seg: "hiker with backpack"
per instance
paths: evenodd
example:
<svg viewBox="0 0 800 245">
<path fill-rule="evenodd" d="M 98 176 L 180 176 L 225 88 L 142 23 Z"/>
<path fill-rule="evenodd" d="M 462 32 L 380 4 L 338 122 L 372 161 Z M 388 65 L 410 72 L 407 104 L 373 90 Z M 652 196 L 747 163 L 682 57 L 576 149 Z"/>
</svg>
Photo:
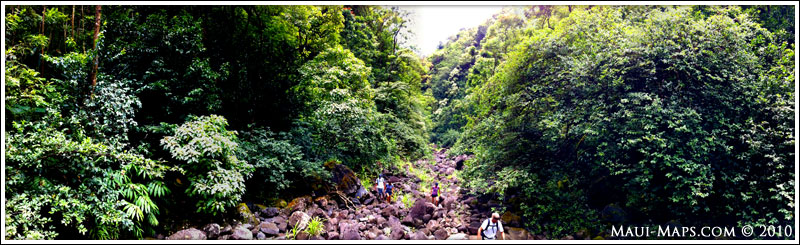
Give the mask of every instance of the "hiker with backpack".
<svg viewBox="0 0 800 245">
<path fill-rule="evenodd" d="M 482 240 L 497 240 L 497 235 L 499 232 L 501 240 L 505 240 L 504 230 L 502 225 L 500 221 L 500 214 L 496 213 L 492 213 L 492 217 L 484 221 L 477 231 Z"/>
<path fill-rule="evenodd" d="M 383 174 L 379 174 L 379 176 L 376 180 L 376 183 L 375 188 L 378 194 L 378 198 L 379 200 L 383 200 L 385 198 L 384 196 L 385 184 L 385 180 L 383 176 Z"/>
<path fill-rule="evenodd" d="M 438 199 L 439 193 L 439 186 L 437 181 L 432 188 L 431 192 L 432 202 L 435 205 L 433 206 L 438 206 L 439 197 Z"/>
</svg>

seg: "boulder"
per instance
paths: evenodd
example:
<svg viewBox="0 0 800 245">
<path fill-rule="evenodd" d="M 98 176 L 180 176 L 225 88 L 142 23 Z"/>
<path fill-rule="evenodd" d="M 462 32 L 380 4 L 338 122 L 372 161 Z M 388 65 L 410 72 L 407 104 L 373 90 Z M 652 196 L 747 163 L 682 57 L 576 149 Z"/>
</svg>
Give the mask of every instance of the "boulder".
<svg viewBox="0 0 800 245">
<path fill-rule="evenodd" d="M 402 239 L 405 235 L 405 231 L 402 226 L 400 220 L 393 216 L 390 216 L 388 222 L 390 230 L 390 234 L 391 239 L 396 240 Z"/>
<path fill-rule="evenodd" d="M 289 227 L 296 228 L 299 230 L 301 230 L 305 229 L 308 224 L 310 220 L 310 216 L 309 215 L 305 213 L 300 211 L 295 211 L 289 218 L 289 219 L 288 223 Z"/>
<path fill-rule="evenodd" d="M 469 230 L 467 226 L 463 224 L 462 224 L 457 228 L 458 232 L 460 232 L 464 233 L 469 232 Z"/>
<path fill-rule="evenodd" d="M 237 226 L 237 227 L 233 229 L 233 233 L 230 238 L 236 240 L 252 240 L 253 238 L 253 233 L 248 229 L 243 226 Z"/>
<path fill-rule="evenodd" d="M 441 202 L 442 205 L 445 209 L 450 210 L 456 208 L 457 201 L 455 196 L 449 196 L 445 198 L 443 202 Z"/>
<path fill-rule="evenodd" d="M 318 197 L 313 201 L 319 205 L 319 207 L 326 208 L 324 207 L 328 206 L 328 200 L 327 196 L 320 196 L 322 197 Z"/>
<path fill-rule="evenodd" d="M 425 228 L 426 228 L 430 231 L 434 231 L 441 227 L 438 221 L 436 220 L 430 220 L 430 221 L 426 223 Z"/>
<path fill-rule="evenodd" d="M 194 228 L 191 228 L 187 229 L 181 230 L 173 234 L 166 238 L 168 240 L 206 240 L 207 238 L 206 233 L 200 230 Z"/>
<path fill-rule="evenodd" d="M 215 223 L 211 223 L 204 226 L 202 229 L 205 232 L 208 239 L 216 239 L 221 233 L 221 229 L 220 225 Z"/>
<path fill-rule="evenodd" d="M 423 221 L 425 223 L 426 223 L 434 217 L 430 214 L 426 214 L 424 215 L 423 216 L 422 222 Z"/>
<path fill-rule="evenodd" d="M 340 239 L 339 234 L 338 232 L 332 231 L 334 232 L 329 232 L 325 235 L 327 235 L 327 239 L 330 240 L 336 240 Z"/>
<path fill-rule="evenodd" d="M 466 234 L 462 233 L 456 233 L 458 234 L 449 235 L 451 236 L 447 237 L 447 240 L 468 240 L 469 238 L 470 237 Z"/>
<path fill-rule="evenodd" d="M 329 217 L 325 211 L 321 209 L 316 207 L 312 207 L 307 210 L 307 214 L 311 217 L 320 217 L 326 219 L 330 218 Z"/>
<path fill-rule="evenodd" d="M 281 216 L 277 216 L 273 218 L 273 222 L 276 224 L 280 231 L 286 231 L 288 223 L 285 217 Z"/>
<path fill-rule="evenodd" d="M 260 233 L 261 232 L 265 234 L 265 235 L 276 236 L 280 233 L 280 230 L 277 225 L 271 222 L 262 222 L 259 226 Z"/>
<path fill-rule="evenodd" d="M 298 232 L 295 238 L 295 240 L 308 240 L 309 238 L 309 234 L 305 232 Z"/>
<path fill-rule="evenodd" d="M 340 239 L 345 240 L 361 240 L 361 236 L 359 232 L 359 225 L 352 221 L 345 222 L 343 221 L 339 223 L 340 233 Z"/>
<path fill-rule="evenodd" d="M 447 237 L 448 239 L 448 232 L 443 228 L 438 228 L 434 233 L 435 238 L 438 240 L 445 240 Z"/>
<path fill-rule="evenodd" d="M 381 215 L 382 215 L 385 217 L 396 216 L 397 214 L 397 210 L 394 205 L 389 205 L 381 211 Z"/>
<path fill-rule="evenodd" d="M 382 234 L 380 235 L 379 235 L 374 239 L 377 240 L 388 240 L 390 239 L 386 236 Z"/>
<path fill-rule="evenodd" d="M 404 217 L 401 222 L 402 225 L 411 226 L 415 225 L 414 224 L 414 221 L 412 217 L 409 215 L 408 215 Z"/>
<path fill-rule="evenodd" d="M 433 212 L 432 219 L 439 219 L 444 218 L 445 215 L 447 211 L 445 210 L 447 209 L 438 209 Z"/>
<path fill-rule="evenodd" d="M 222 229 L 221 227 L 220 234 L 222 234 L 231 233 L 233 228 L 232 229 L 231 225 L 225 225 Z"/>
<path fill-rule="evenodd" d="M 518 215 L 514 213 L 510 212 L 507 211 L 501 216 L 502 224 L 515 227 L 519 227 L 521 224 L 521 217 Z"/>
<path fill-rule="evenodd" d="M 287 204 L 287 207 L 282 210 L 281 210 L 283 215 L 287 215 L 287 216 L 294 213 L 294 212 L 301 211 L 305 211 L 307 208 L 311 203 L 311 197 L 309 196 L 303 196 L 301 197 L 297 197 Z"/>
<path fill-rule="evenodd" d="M 423 232 L 424 231 L 418 231 L 412 234 L 411 235 L 410 239 L 413 240 L 428 240 L 428 238 Z"/>
<path fill-rule="evenodd" d="M 412 207 L 409 212 L 408 216 L 414 218 L 423 219 L 424 214 L 431 214 L 434 210 L 435 208 L 432 203 L 427 202 L 426 199 L 417 199 Z"/>
<path fill-rule="evenodd" d="M 312 236 L 307 239 L 309 240 L 326 240 L 320 235 L 314 235 L 316 236 Z"/>
<path fill-rule="evenodd" d="M 230 235 L 222 235 L 218 237 L 217 240 L 227 240 L 232 236 Z"/>
<path fill-rule="evenodd" d="M 258 220 L 256 216 L 252 213 L 246 203 L 239 203 L 236 208 L 237 212 L 242 219 L 242 222 L 246 224 L 257 224 Z"/>
<path fill-rule="evenodd" d="M 375 199 L 376 198 L 367 198 L 363 203 L 364 205 L 368 205 L 372 204 L 373 201 L 374 203 Z"/>
<path fill-rule="evenodd" d="M 512 227 L 505 227 L 504 225 L 504 230 L 506 234 L 506 239 L 513 240 L 528 240 L 530 235 L 532 237 L 528 231 L 522 228 Z"/>
<path fill-rule="evenodd" d="M 280 210 L 278 208 L 274 207 L 268 207 L 266 208 L 261 210 L 261 213 L 262 217 L 270 218 L 278 215 Z"/>
<path fill-rule="evenodd" d="M 471 222 L 470 222 L 467 228 L 469 234 L 477 234 L 477 230 L 480 228 L 481 224 L 482 221 L 473 221 Z"/>
<path fill-rule="evenodd" d="M 266 239 L 266 235 L 264 233 L 260 232 L 258 232 L 256 236 L 256 239 L 259 240 L 264 240 Z"/>
<path fill-rule="evenodd" d="M 331 182 L 335 184 L 339 191 L 341 191 L 347 195 L 353 195 L 360 190 L 364 189 L 359 179 L 351 169 L 344 165 L 330 161 L 326 163 L 325 162 L 325 166 L 330 169 L 332 174 L 331 178 Z"/>
</svg>

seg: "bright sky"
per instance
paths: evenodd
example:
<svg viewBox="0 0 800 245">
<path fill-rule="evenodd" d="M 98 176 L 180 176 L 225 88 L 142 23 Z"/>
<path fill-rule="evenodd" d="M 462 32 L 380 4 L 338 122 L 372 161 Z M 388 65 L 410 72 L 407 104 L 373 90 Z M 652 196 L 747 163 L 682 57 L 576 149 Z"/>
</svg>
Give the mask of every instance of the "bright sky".
<svg viewBox="0 0 800 245">
<path fill-rule="evenodd" d="M 433 53 L 440 42 L 444 43 L 448 37 L 457 34 L 460 29 L 475 27 L 481 24 L 488 19 L 494 14 L 501 11 L 504 6 L 479 6 L 474 5 L 470 6 L 399 6 L 399 8 L 410 12 L 410 16 L 411 22 L 408 28 L 414 33 L 409 40 L 410 44 L 415 45 L 422 56 L 427 56 Z"/>
</svg>

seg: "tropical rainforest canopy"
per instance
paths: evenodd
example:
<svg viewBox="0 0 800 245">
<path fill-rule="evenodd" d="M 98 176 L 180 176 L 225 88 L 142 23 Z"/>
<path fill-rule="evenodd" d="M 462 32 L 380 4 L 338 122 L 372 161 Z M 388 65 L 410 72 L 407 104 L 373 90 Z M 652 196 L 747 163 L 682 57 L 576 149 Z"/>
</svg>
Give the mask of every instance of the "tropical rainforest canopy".
<svg viewBox="0 0 800 245">
<path fill-rule="evenodd" d="M 491 196 L 522 217 L 525 229 L 557 238 L 583 230 L 604 231 L 614 224 L 751 225 L 793 225 L 795 221 L 794 147 L 795 81 L 794 6 L 543 6 L 508 7 L 478 27 L 464 29 L 442 44 L 436 52 L 423 58 L 406 44 L 408 14 L 396 8 L 369 6 L 5 6 L 5 163 L 5 239 L 139 239 L 175 229 L 182 220 L 219 220 L 231 217 L 240 201 L 269 203 L 319 189 L 331 178 L 325 162 L 341 162 L 369 181 L 388 166 L 427 157 L 432 146 L 450 148 L 450 154 L 474 155 L 457 174 L 471 193 Z"/>
</svg>

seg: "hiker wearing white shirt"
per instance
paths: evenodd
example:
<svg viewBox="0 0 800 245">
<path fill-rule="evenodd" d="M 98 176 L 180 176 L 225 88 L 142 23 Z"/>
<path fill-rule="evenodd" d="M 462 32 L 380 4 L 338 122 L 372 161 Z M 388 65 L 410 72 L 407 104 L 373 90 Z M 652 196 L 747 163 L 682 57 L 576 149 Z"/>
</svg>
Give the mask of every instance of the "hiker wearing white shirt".
<svg viewBox="0 0 800 245">
<path fill-rule="evenodd" d="M 501 240 L 505 240 L 504 230 L 502 225 L 500 221 L 500 215 L 495 212 L 490 219 L 485 220 L 477 231 L 480 236 L 482 240 L 497 240 L 497 235 L 499 232 Z"/>
<path fill-rule="evenodd" d="M 375 187 L 378 193 L 378 200 L 382 200 L 386 198 L 384 196 L 385 180 L 382 173 L 381 173 L 377 179 L 376 178 L 376 183 Z"/>
</svg>

